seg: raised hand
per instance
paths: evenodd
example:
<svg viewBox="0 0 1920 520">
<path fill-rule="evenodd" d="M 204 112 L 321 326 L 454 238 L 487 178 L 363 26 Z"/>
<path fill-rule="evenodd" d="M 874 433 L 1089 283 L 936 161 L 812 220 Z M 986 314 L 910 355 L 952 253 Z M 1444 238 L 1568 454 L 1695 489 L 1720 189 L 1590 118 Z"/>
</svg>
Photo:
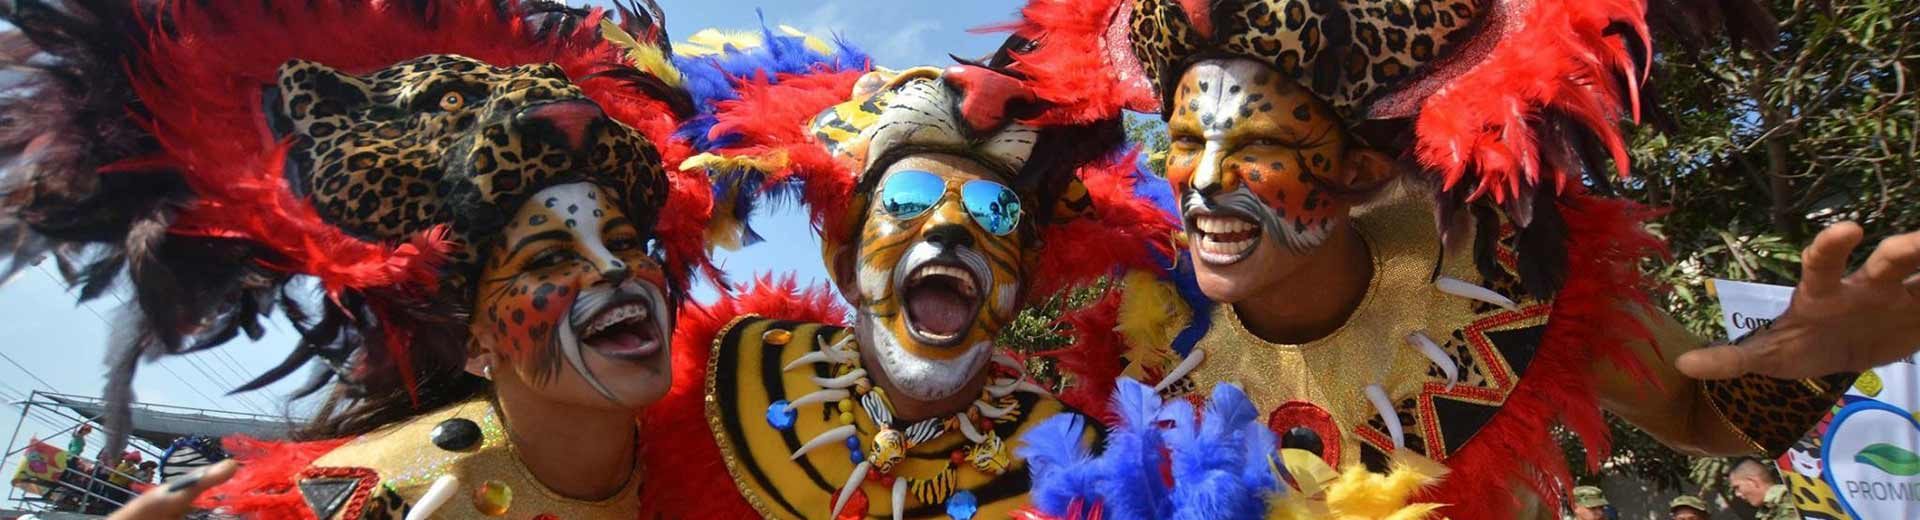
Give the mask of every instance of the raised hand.
<svg viewBox="0 0 1920 520">
<path fill-rule="evenodd" d="M 1739 344 L 1715 346 L 1686 353 L 1676 360 L 1677 369 L 1695 379 L 1727 379 L 1749 374 L 1759 374 L 1784 379 L 1799 379 L 1845 372 L 1858 372 L 1908 356 L 1920 349 L 1920 273 L 1920 231 L 1884 239 L 1861 268 L 1850 274 L 1846 272 L 1846 259 L 1862 240 L 1863 230 L 1856 223 L 1846 222 L 1824 229 L 1803 252 L 1802 278 L 1785 313 L 1768 329 L 1756 332 Z"/>
<path fill-rule="evenodd" d="M 174 520 L 183 518 L 193 510 L 192 503 L 199 495 L 231 478 L 240 466 L 233 461 L 229 460 L 207 467 L 146 492 L 109 516 L 107 520 Z"/>
</svg>

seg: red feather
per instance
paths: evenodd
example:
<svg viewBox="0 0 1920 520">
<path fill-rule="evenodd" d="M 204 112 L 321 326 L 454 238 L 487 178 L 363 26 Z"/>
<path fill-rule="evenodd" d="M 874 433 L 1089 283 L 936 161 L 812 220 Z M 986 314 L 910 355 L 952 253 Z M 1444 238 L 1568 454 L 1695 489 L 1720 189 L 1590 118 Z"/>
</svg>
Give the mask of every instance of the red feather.
<svg viewBox="0 0 1920 520">
<path fill-rule="evenodd" d="M 522 4 L 510 1 L 506 10 L 493 0 L 448 0 L 433 2 L 321 0 L 291 4 L 242 0 L 167 3 L 165 30 L 146 22 L 155 36 L 131 77 L 146 111 L 140 118 L 164 150 L 159 157 L 145 157 L 122 164 L 165 165 L 182 173 L 198 198 L 181 211 L 169 232 L 185 235 L 243 238 L 272 252 L 274 270 L 314 276 L 333 299 L 348 290 L 383 296 L 372 303 L 376 314 L 391 315 L 409 299 L 434 297 L 439 269 L 451 247 L 444 228 L 426 232 L 398 245 L 363 241 L 325 222 L 304 199 L 287 188 L 281 168 L 286 146 L 268 135 L 260 95 L 262 87 L 273 84 L 280 64 L 298 57 L 357 74 L 427 54 L 460 54 L 503 66 L 555 62 L 572 78 L 588 78 L 597 71 L 623 65 L 624 50 L 599 38 L 597 25 L 608 13 L 595 10 L 571 33 L 542 40 L 520 16 Z M 676 172 L 658 230 L 673 261 L 667 268 L 682 287 L 692 268 L 718 274 L 706 255 L 701 231 L 712 206 L 704 172 Z M 666 103 L 640 95 L 605 77 L 580 80 L 581 88 L 611 116 L 649 136 L 670 166 L 687 156 L 687 146 L 670 138 L 677 121 Z M 410 363 L 405 331 L 392 331 L 386 347 L 404 372 Z"/>
<path fill-rule="evenodd" d="M 1026 84 L 1036 96 L 1050 103 L 1051 108 L 1030 122 L 1041 125 L 1088 123 L 1109 119 L 1125 110 L 1152 112 L 1159 108 L 1152 78 L 1148 79 L 1126 40 L 1126 19 L 1130 14 L 1129 2 L 1122 0 L 1034 0 L 1021 10 L 1023 20 L 1003 27 L 1037 40 L 1040 45 L 1030 53 L 1017 55 L 1014 69 L 1028 77 Z"/>
<path fill-rule="evenodd" d="M 1179 224 L 1173 217 L 1148 200 L 1135 194 L 1138 171 L 1135 153 L 1126 153 L 1081 166 L 1076 173 L 1092 201 L 1093 215 L 1042 226 L 1040 230 L 1040 247 L 1029 254 L 1034 266 L 1026 276 L 1028 300 L 1048 297 L 1063 289 L 1094 282 L 1099 278 L 1135 268 L 1154 268 L 1154 257 L 1166 258 L 1174 254 L 1172 238 Z"/>
<path fill-rule="evenodd" d="M 241 518 L 297 519 L 314 520 L 314 514 L 294 484 L 297 474 L 313 462 L 349 440 L 339 439 L 309 442 L 287 442 L 265 441 L 243 436 L 235 436 L 222 439 L 223 448 L 244 467 L 230 480 L 210 490 L 196 501 L 195 506 L 206 509 L 218 508 Z"/>
<path fill-rule="evenodd" d="M 807 124 L 823 111 L 850 99 L 854 85 L 866 71 L 844 71 L 781 75 L 771 79 L 763 74 L 748 78 L 737 78 L 737 99 L 719 103 L 716 112 L 717 121 L 710 131 L 709 136 L 738 135 L 737 141 L 712 152 L 724 156 L 765 156 L 785 154 L 788 167 L 769 173 L 762 187 L 772 187 L 791 180 L 802 182 L 802 197 L 810 210 L 815 229 L 820 231 L 845 229 L 845 222 L 859 167 L 830 154 L 808 131 Z"/>
<path fill-rule="evenodd" d="M 1518 14 L 1485 58 L 1443 85 L 1422 103 L 1416 122 L 1414 154 L 1425 168 L 1440 175 L 1446 189 L 1464 182 L 1473 184 L 1469 199 L 1488 194 L 1502 204 L 1532 185 L 1550 181 L 1559 193 L 1580 182 L 1574 173 L 1543 168 L 1535 139 L 1534 125 L 1547 110 L 1566 113 L 1596 135 L 1612 156 L 1621 176 L 1627 176 L 1626 146 L 1615 123 L 1623 114 L 1637 118 L 1640 103 L 1638 87 L 1645 75 L 1635 61 L 1650 63 L 1651 56 L 1635 56 L 1629 51 L 1624 38 L 1634 37 L 1642 50 L 1651 48 L 1644 16 L 1645 0 L 1533 1 L 1530 9 Z M 1629 34 L 1609 33 L 1620 25 L 1632 30 Z M 1624 82 L 1625 90 L 1614 87 Z"/>
<path fill-rule="evenodd" d="M 1425 493 L 1422 500 L 1453 504 L 1441 511 L 1446 517 L 1460 519 L 1506 519 L 1515 517 L 1520 485 L 1543 498 L 1547 511 L 1556 510 L 1573 483 L 1563 454 L 1550 434 L 1553 424 L 1563 424 L 1587 445 L 1587 467 L 1596 469 L 1612 444 L 1595 394 L 1594 369 L 1601 363 L 1611 363 L 1642 379 L 1651 380 L 1651 374 L 1630 349 L 1638 342 L 1651 342 L 1651 333 L 1633 313 L 1648 306 L 1649 283 L 1638 269 L 1643 260 L 1666 252 L 1661 241 L 1646 231 L 1643 224 L 1657 213 L 1631 202 L 1576 194 L 1560 198 L 1559 208 L 1568 224 L 1568 279 L 1556 298 L 1548 328 L 1534 360 L 1503 407 L 1473 438 L 1444 461 L 1451 471 L 1439 486 Z M 1460 497 L 1502 497 L 1467 501 Z M 1517 468 L 1531 468 L 1529 472 L 1516 474 Z"/>
<path fill-rule="evenodd" d="M 641 443 L 642 463 L 650 476 L 642 492 L 642 518 L 757 519 L 761 517 L 739 493 L 724 463 L 705 416 L 705 384 L 711 349 L 721 329 L 739 317 L 752 314 L 775 318 L 844 326 L 848 310 L 839 303 L 839 296 L 825 285 L 800 289 L 791 274 L 777 278 L 763 276 L 739 294 L 725 294 L 711 305 L 686 304 L 679 313 L 672 342 L 674 375 L 672 387 L 666 396 L 646 411 Z"/>
</svg>

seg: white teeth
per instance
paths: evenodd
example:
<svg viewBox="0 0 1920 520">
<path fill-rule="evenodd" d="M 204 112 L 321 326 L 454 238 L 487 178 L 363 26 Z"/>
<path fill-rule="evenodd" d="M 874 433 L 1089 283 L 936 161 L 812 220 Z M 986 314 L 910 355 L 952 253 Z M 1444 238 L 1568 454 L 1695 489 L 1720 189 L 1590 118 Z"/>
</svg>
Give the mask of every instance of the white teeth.
<svg viewBox="0 0 1920 520">
<path fill-rule="evenodd" d="M 917 282 L 930 276 L 948 276 L 960 280 L 959 288 L 966 297 L 974 297 L 977 291 L 976 282 L 972 274 L 964 269 L 952 266 L 940 265 L 931 265 L 918 268 L 909 283 Z"/>
<path fill-rule="evenodd" d="M 588 337 L 595 335 L 614 325 L 631 320 L 635 321 L 643 320 L 649 316 L 650 312 L 642 302 L 633 302 L 620 305 L 600 312 L 585 330 L 583 336 Z"/>
<path fill-rule="evenodd" d="M 1204 233 L 1211 234 L 1244 232 L 1255 230 L 1255 224 L 1240 218 L 1215 216 L 1211 215 L 1202 215 L 1195 219 L 1196 226 Z"/>
</svg>

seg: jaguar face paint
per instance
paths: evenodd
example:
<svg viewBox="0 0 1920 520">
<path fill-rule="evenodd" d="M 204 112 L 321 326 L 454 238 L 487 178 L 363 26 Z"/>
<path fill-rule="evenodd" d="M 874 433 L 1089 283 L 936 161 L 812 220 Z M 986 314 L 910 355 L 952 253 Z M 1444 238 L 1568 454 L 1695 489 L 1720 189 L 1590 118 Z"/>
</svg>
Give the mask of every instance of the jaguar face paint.
<svg viewBox="0 0 1920 520">
<path fill-rule="evenodd" d="M 471 331 L 479 342 L 489 345 L 532 386 L 578 398 L 638 407 L 658 399 L 670 384 L 668 343 L 672 326 L 672 305 L 666 293 L 661 261 L 649 245 L 649 230 L 627 218 L 607 190 L 585 182 L 548 187 L 527 199 L 490 252 L 480 282 Z"/>
<path fill-rule="evenodd" d="M 1327 239 L 1338 217 L 1344 217 L 1350 206 L 1338 200 L 1330 189 L 1339 177 L 1346 139 L 1331 111 L 1309 92 L 1261 63 L 1244 59 L 1203 61 L 1191 67 L 1178 85 L 1169 123 L 1172 144 L 1168 160 L 1169 178 L 1182 193 L 1185 216 L 1199 261 L 1221 266 L 1244 259 L 1262 242 L 1272 242 L 1299 256 L 1308 253 Z"/>
</svg>

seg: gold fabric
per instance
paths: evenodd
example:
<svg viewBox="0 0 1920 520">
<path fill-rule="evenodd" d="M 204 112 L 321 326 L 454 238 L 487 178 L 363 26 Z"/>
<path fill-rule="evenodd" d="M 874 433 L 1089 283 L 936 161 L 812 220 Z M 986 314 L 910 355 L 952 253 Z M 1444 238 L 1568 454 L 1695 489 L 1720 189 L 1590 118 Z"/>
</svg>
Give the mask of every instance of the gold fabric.
<svg viewBox="0 0 1920 520">
<path fill-rule="evenodd" d="M 368 468 L 377 473 L 381 485 L 390 488 L 411 505 L 443 475 L 452 475 L 459 479 L 459 488 L 450 501 L 436 511 L 433 519 L 531 519 L 546 513 L 558 518 L 635 518 L 638 513 L 638 478 L 632 478 L 622 491 L 603 501 L 574 500 L 560 495 L 539 482 L 522 463 L 505 430 L 504 424 L 491 399 L 483 397 L 461 403 L 364 435 L 317 459 L 309 468 Z M 482 439 L 477 447 L 462 451 L 448 451 L 434 445 L 431 439 L 433 429 L 444 421 L 456 418 L 469 419 L 481 427 Z M 476 500 L 476 491 L 489 482 L 505 486 L 512 496 L 503 514 L 495 516 L 484 515 L 481 508 L 497 506 Z"/>
<path fill-rule="evenodd" d="M 1298 345 L 1268 343 L 1245 329 L 1232 305 L 1215 306 L 1212 327 L 1196 346 L 1207 356 L 1192 375 L 1198 392 L 1206 393 L 1219 383 L 1238 383 L 1261 410 L 1269 412 L 1290 401 L 1307 401 L 1327 411 L 1340 433 L 1340 464 L 1360 463 L 1362 441 L 1383 449 L 1393 447 L 1377 421 L 1377 412 L 1363 392 L 1368 384 L 1380 384 L 1400 414 L 1408 443 L 1434 459 L 1444 460 L 1444 434 L 1470 435 L 1474 432 L 1442 432 L 1430 406 L 1422 406 L 1421 398 L 1445 393 L 1476 404 L 1499 406 L 1517 382 L 1517 370 L 1488 347 L 1484 333 L 1544 326 L 1551 303 L 1526 300 L 1511 287 L 1494 288 L 1522 305 L 1519 311 L 1509 311 L 1438 291 L 1430 280 L 1441 252 L 1430 203 L 1418 190 L 1399 186 L 1372 205 L 1356 209 L 1354 221 L 1374 261 L 1373 278 L 1362 301 L 1343 326 L 1321 339 Z M 1465 235 L 1447 255 L 1439 274 L 1479 285 L 1484 283 L 1472 259 L 1473 235 Z M 1408 344 L 1407 336 L 1420 331 L 1437 343 L 1459 366 L 1461 381 L 1450 391 L 1444 375 L 1427 357 Z M 1360 435 L 1365 429 L 1377 432 L 1369 437 Z"/>
<path fill-rule="evenodd" d="M 845 413 L 836 402 L 798 407 L 792 428 L 784 431 L 771 425 L 766 414 L 775 401 L 791 401 L 822 389 L 815 377 L 834 377 L 825 363 L 784 372 L 781 368 L 804 355 L 850 337 L 851 329 L 743 316 L 723 330 L 714 344 L 707 379 L 707 419 L 740 493 L 767 519 L 817 519 L 829 517 L 837 493 L 856 466 L 844 441 L 835 441 L 793 459 L 792 453 L 817 436 L 852 421 L 866 457 L 872 459 L 871 441 L 880 428 L 853 402 Z M 907 449 L 894 474 L 915 483 L 907 493 L 904 518 L 946 519 L 945 498 L 964 489 L 978 498 L 978 518 L 1005 518 L 1027 503 L 1028 472 L 1020 460 L 1010 460 L 999 475 L 985 473 L 968 464 L 952 465 L 955 453 L 971 444 L 959 431 L 952 431 Z M 1016 412 L 994 424 L 991 432 L 1010 446 L 1027 428 L 1065 410 L 1056 400 L 1015 392 Z M 891 486 L 871 476 L 861 484 L 867 518 L 892 518 Z M 769 330 L 790 330 L 789 342 L 774 346 L 763 340 Z M 842 514 L 859 512 L 855 499 Z"/>
</svg>

